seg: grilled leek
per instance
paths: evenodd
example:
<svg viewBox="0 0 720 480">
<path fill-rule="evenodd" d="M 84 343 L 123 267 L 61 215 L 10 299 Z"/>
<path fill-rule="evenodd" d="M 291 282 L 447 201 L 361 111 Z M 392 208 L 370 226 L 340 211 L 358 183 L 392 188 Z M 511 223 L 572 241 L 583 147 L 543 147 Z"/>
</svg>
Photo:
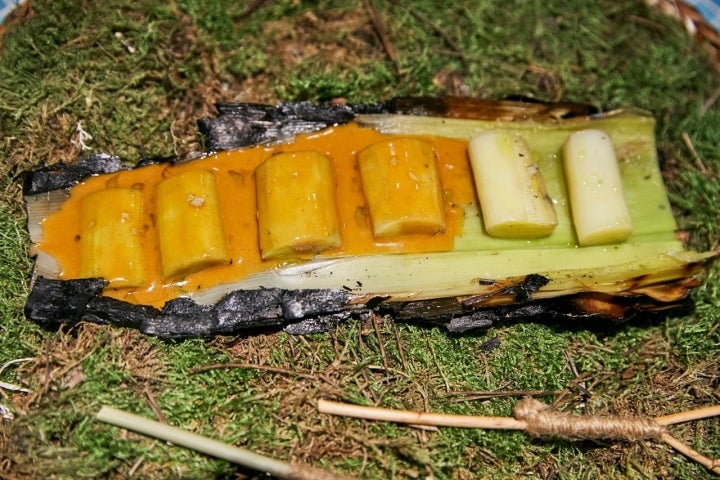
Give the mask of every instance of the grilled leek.
<svg viewBox="0 0 720 480">
<path fill-rule="evenodd" d="M 147 283 L 148 278 L 143 250 L 143 202 L 140 190 L 124 188 L 109 188 L 87 195 L 83 200 L 80 215 L 81 228 L 79 237 L 80 249 L 80 276 L 85 277 L 101 277 L 107 279 L 113 288 L 132 287 L 141 287 Z"/>
<path fill-rule="evenodd" d="M 156 188 L 156 217 L 162 268 L 165 278 L 178 278 L 193 272 L 216 265 L 229 262 L 230 258 L 223 232 L 222 222 L 219 210 L 214 176 L 211 172 L 202 170 L 192 170 L 169 177 L 158 184 Z"/>
<path fill-rule="evenodd" d="M 608 134 L 600 130 L 582 130 L 571 134 L 564 145 L 563 156 L 573 220 L 579 244 L 583 246 L 622 242 L 632 234 L 632 223 L 625 199 L 623 184 L 614 147 Z"/>
<path fill-rule="evenodd" d="M 280 136 L 281 143 L 217 153 L 180 165 L 157 165 L 111 174 L 116 188 L 129 188 L 143 181 L 143 219 L 147 272 L 162 271 L 161 278 L 147 279 L 148 288 L 161 293 L 147 301 L 141 286 L 107 291 L 71 311 L 74 319 L 118 316 L 116 308 L 105 310 L 105 297 L 129 306 L 144 332 L 166 336 L 190 336 L 233 332 L 248 325 L 287 325 L 305 322 L 304 332 L 324 328 L 350 314 L 391 313 L 401 318 L 439 319 L 453 325 L 474 325 L 467 317 L 498 308 L 500 313 L 541 311 L 606 314 L 609 304 L 622 306 L 620 316 L 631 310 L 664 311 L 683 302 L 701 275 L 704 262 L 718 253 L 687 251 L 674 235 L 676 226 L 658 167 L 654 138 L 654 119 L 641 111 L 624 111 L 559 120 L 555 117 L 508 121 L 392 114 L 358 114 L 318 133 L 302 134 L 309 123 L 305 111 L 292 140 Z M 59 283 L 40 283 L 28 304 L 28 316 L 39 320 L 67 315 L 49 307 L 36 305 L 51 289 L 61 295 L 68 282 L 90 282 L 90 272 L 75 267 L 73 257 L 64 253 L 75 234 L 72 209 L 85 196 L 104 189 L 109 182 L 101 174 L 60 195 L 46 195 L 58 186 L 26 194 L 32 238 L 40 259 L 33 274 Z M 577 133 L 600 129 L 604 138 L 598 161 L 618 163 L 623 196 L 632 230 L 623 227 L 622 234 L 587 238 L 579 224 L 580 202 L 570 193 L 581 179 L 564 163 L 579 159 L 576 146 L 597 141 Z M 476 177 L 492 176 L 492 167 L 472 174 L 473 151 L 488 150 L 470 139 L 483 138 L 513 142 L 522 136 L 524 144 L 513 160 L 532 156 L 533 162 L 522 162 L 525 186 L 508 197 L 488 195 L 475 200 L 481 189 Z M 484 208 L 498 201 L 508 203 L 527 194 L 542 199 L 544 214 L 534 210 L 505 230 L 495 230 Z M 301 206 L 307 196 L 317 196 L 317 218 Z M 195 328 L 172 320 L 189 318 L 203 326 Z M 63 210 L 54 213 L 50 203 L 63 200 Z M 390 200 L 392 185 L 399 186 L 403 193 Z M 279 113 L 262 122 L 284 121 Z M 99 271 L 91 273 L 109 280 L 111 275 Z M 78 291 L 89 291 L 87 283 L 79 283 Z M 262 237 L 279 232 L 270 243 Z M 236 188 L 256 190 L 238 193 Z"/>
</svg>

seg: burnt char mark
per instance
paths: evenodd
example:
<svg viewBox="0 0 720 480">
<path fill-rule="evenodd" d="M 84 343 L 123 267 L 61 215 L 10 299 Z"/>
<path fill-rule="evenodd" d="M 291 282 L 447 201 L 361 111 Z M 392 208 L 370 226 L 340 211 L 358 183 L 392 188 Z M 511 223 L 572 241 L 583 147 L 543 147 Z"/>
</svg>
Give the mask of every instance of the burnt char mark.
<svg viewBox="0 0 720 480">
<path fill-rule="evenodd" d="M 509 286 L 505 291 L 506 293 L 510 293 L 514 295 L 515 299 L 518 303 L 525 303 L 531 300 L 532 294 L 540 288 L 544 286 L 549 282 L 548 278 L 538 274 L 529 274 L 522 281 L 514 285 Z"/>
<path fill-rule="evenodd" d="M 451 318 L 445 325 L 446 329 L 453 333 L 463 333 L 480 329 L 485 329 L 501 321 L 511 321 L 541 319 L 548 314 L 547 302 L 539 301 L 531 303 L 501 307 L 489 307 L 475 310 L 469 313 Z"/>
<path fill-rule="evenodd" d="M 104 279 L 56 280 L 38 276 L 35 280 L 25 305 L 24 310 L 26 317 L 46 327 L 56 326 L 61 323 L 78 322 L 86 312 L 88 303 L 95 297 L 99 295 L 108 283 Z"/>
<path fill-rule="evenodd" d="M 281 327 L 293 321 L 288 327 L 289 332 L 312 332 L 325 331 L 350 316 L 353 312 L 347 308 L 350 297 L 348 293 L 341 290 L 301 290 L 262 289 L 258 290 L 240 290 L 229 293 L 214 305 L 199 305 L 189 298 L 185 297 L 169 301 L 158 315 L 144 319 L 139 329 L 146 334 L 168 339 L 177 339 L 237 334 L 243 331 L 273 327 Z"/>
<path fill-rule="evenodd" d="M 140 330 L 145 334 L 162 338 L 176 340 L 190 338 L 207 338 L 217 334 L 217 316 L 213 311 L 213 306 L 199 305 L 187 297 L 180 297 L 166 303 L 159 315 L 147 319 L 140 326 Z"/>
<path fill-rule="evenodd" d="M 213 313 L 217 318 L 218 334 L 230 334 L 245 329 L 255 327 L 269 327 L 282 325 L 284 320 L 281 305 L 283 294 L 282 289 L 263 289 L 259 290 L 240 290 L 229 293 L 214 306 Z"/>
<path fill-rule="evenodd" d="M 466 314 L 467 310 L 458 301 L 455 297 L 406 302 L 398 305 L 388 305 L 388 308 L 397 319 L 402 321 L 420 318 L 430 320 L 440 318 L 447 318 L 453 316 Z"/>
<path fill-rule="evenodd" d="M 320 316 L 305 319 L 286 325 L 284 329 L 285 332 L 292 335 L 303 335 L 315 333 L 322 333 L 330 330 L 336 327 L 340 322 L 348 320 L 351 316 L 359 319 L 363 321 L 370 318 L 371 311 L 367 310 L 360 310 L 358 311 L 339 312 L 327 315 L 318 315 Z"/>
<path fill-rule="evenodd" d="M 96 296 L 88 302 L 85 312 L 82 317 L 82 320 L 94 323 L 112 325 L 118 327 L 123 327 L 139 329 L 142 324 L 158 316 L 161 312 L 152 306 L 131 304 L 127 302 L 109 297 L 101 296 Z"/>
<path fill-rule="evenodd" d="M 238 290 L 227 295 L 215 305 L 200 305 L 186 297 L 170 300 L 161 311 L 149 306 L 137 305 L 101 296 L 107 282 L 101 279 L 57 280 L 38 277 L 26 303 L 25 313 L 28 318 L 46 327 L 57 327 L 60 323 L 84 321 L 123 327 L 137 328 L 145 334 L 171 340 L 229 335 L 270 328 L 283 328 L 292 335 L 323 332 L 350 318 L 369 318 L 371 314 L 390 315 L 403 322 L 445 326 L 449 332 L 462 333 L 487 328 L 499 322 L 512 321 L 591 321 L 596 324 L 624 322 L 642 317 L 655 317 L 689 312 L 693 306 L 692 298 L 688 295 L 679 302 L 663 302 L 646 295 L 622 296 L 594 293 L 582 293 L 563 297 L 502 306 L 469 305 L 454 297 L 413 302 L 398 303 L 376 302 L 374 307 L 352 304 L 352 294 L 343 290 L 286 290 L 278 289 Z M 528 291 L 533 291 L 546 282 L 545 277 L 537 276 L 519 284 Z"/>
<path fill-rule="evenodd" d="M 350 293 L 344 290 L 328 289 L 304 289 L 302 290 L 286 290 L 282 298 L 282 312 L 285 319 L 292 320 L 311 317 L 343 310 L 347 308 L 352 297 Z"/>
<path fill-rule="evenodd" d="M 198 121 L 198 128 L 206 139 L 206 148 L 211 151 L 221 151 L 280 140 L 299 134 L 320 130 L 330 126 L 348 123 L 355 118 L 355 112 L 351 106 L 330 104 L 315 105 L 310 102 L 280 104 L 276 107 L 261 104 L 239 103 L 222 103 L 216 105 L 219 115 L 214 118 L 203 118 Z"/>
<path fill-rule="evenodd" d="M 491 310 L 482 310 L 469 314 L 451 318 L 450 321 L 445 324 L 445 328 L 450 332 L 455 333 L 463 333 L 480 329 L 485 329 L 490 327 L 500 319 L 498 313 Z"/>
<path fill-rule="evenodd" d="M 118 157 L 100 153 L 85 157 L 72 164 L 57 164 L 36 170 L 27 174 L 23 184 L 23 194 L 27 196 L 70 187 L 93 175 L 115 172 L 125 168 Z"/>
</svg>

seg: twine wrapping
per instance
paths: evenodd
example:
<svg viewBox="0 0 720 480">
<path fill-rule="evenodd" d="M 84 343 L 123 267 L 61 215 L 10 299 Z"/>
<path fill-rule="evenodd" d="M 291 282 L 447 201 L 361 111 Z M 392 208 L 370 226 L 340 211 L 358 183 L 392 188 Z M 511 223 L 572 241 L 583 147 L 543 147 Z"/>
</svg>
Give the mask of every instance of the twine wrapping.
<svg viewBox="0 0 720 480">
<path fill-rule="evenodd" d="M 526 397 L 515 406 L 514 417 L 527 423 L 526 431 L 533 436 L 544 437 L 560 437 L 576 439 L 618 439 L 632 441 L 647 439 L 661 441 L 666 430 L 665 426 L 658 424 L 653 418 L 635 417 L 599 416 L 582 416 L 556 412 L 549 406 L 533 398 Z"/>
</svg>

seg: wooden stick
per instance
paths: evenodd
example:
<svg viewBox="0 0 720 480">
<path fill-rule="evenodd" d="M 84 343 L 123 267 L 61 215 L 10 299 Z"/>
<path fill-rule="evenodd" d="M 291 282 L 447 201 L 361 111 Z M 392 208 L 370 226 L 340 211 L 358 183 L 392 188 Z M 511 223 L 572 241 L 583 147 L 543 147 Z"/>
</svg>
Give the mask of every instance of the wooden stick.
<svg viewBox="0 0 720 480">
<path fill-rule="evenodd" d="M 666 426 L 681 423 L 703 419 L 716 416 L 720 416 L 720 405 L 712 406 L 676 413 L 655 418 L 655 421 L 660 424 Z"/>
<path fill-rule="evenodd" d="M 339 403 L 322 399 L 318 400 L 318 411 L 322 413 L 416 425 L 470 428 L 523 430 L 530 434 L 545 436 L 558 436 L 570 438 L 616 438 L 629 440 L 652 439 L 665 443 L 680 453 L 702 465 L 714 473 L 720 474 L 720 460 L 706 457 L 670 435 L 665 429 L 669 425 L 716 416 L 720 416 L 720 406 L 712 406 L 655 418 L 636 417 L 634 418 L 570 415 L 552 411 L 551 407 L 528 397 L 519 403 L 515 410 L 516 418 L 508 417 L 453 415 L 446 414 L 388 409 Z"/>
<path fill-rule="evenodd" d="M 701 454 L 682 442 L 672 437 L 669 433 L 665 433 L 662 438 L 663 442 L 694 461 L 702 465 L 713 473 L 720 474 L 720 460 L 714 460 Z"/>
<path fill-rule="evenodd" d="M 387 421 L 415 425 L 447 426 L 451 427 L 493 429 L 526 430 L 528 423 L 509 417 L 497 417 L 458 415 L 397 410 L 347 404 L 320 399 L 318 403 L 318 412 L 364 419 Z"/>
<path fill-rule="evenodd" d="M 268 457 L 175 427 L 107 406 L 103 406 L 96 416 L 97 420 L 153 437 L 209 455 L 248 467 L 261 472 L 265 472 L 278 478 L 299 480 L 308 479 L 320 479 L 325 480 L 338 479 L 333 475 L 306 465 L 292 464 Z"/>
</svg>

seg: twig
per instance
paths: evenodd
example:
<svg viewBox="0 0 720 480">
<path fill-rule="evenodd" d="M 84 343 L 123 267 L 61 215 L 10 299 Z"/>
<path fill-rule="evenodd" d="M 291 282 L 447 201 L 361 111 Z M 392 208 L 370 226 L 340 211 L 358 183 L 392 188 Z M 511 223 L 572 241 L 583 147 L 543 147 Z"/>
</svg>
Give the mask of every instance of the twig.
<svg viewBox="0 0 720 480">
<path fill-rule="evenodd" d="M 393 4 L 409 13 L 419 21 L 429 27 L 437 33 L 451 49 L 451 53 L 458 56 L 466 67 L 468 67 L 468 59 L 466 55 L 450 35 L 437 25 L 429 18 L 421 14 L 411 5 L 405 5 L 404 3 L 397 0 L 388 0 Z"/>
<path fill-rule="evenodd" d="M 406 359 L 404 354 L 404 350 L 396 322 L 391 321 L 391 323 L 398 351 L 399 356 L 403 370 L 407 370 L 407 364 Z"/>
<path fill-rule="evenodd" d="M 379 16 L 378 12 L 372 0 L 364 0 L 365 5 L 377 34 L 389 58 L 395 67 L 396 73 L 398 76 L 402 76 L 396 51 Z"/>
<path fill-rule="evenodd" d="M 211 364 L 191 369 L 189 373 L 193 374 L 200 373 L 216 369 L 236 368 L 243 369 L 251 369 L 295 376 L 305 378 L 315 378 L 315 376 L 308 373 L 304 373 L 288 369 L 266 365 L 261 365 L 245 363 L 231 362 L 221 363 Z"/>
<path fill-rule="evenodd" d="M 677 451 L 705 467 L 712 472 L 720 475 L 720 460 L 716 459 L 711 459 L 699 453 L 682 442 L 676 439 L 666 432 L 662 437 L 662 441 L 673 448 Z"/>
<path fill-rule="evenodd" d="M 5 382 L 0 381 L 0 395 L 5 398 L 8 396 L 5 394 L 5 390 L 22 392 L 23 393 L 32 393 L 32 390 L 13 384 Z M 14 364 L 19 363 L 32 361 L 36 360 L 33 358 L 21 358 L 17 359 L 14 359 L 7 362 L 0 366 L 0 376 L 4 371 L 5 369 Z"/>
<path fill-rule="evenodd" d="M 386 353 L 382 336 L 380 330 L 379 319 L 379 315 L 371 314 L 371 319 L 373 326 L 378 342 L 380 353 L 383 360 L 383 365 L 385 369 L 389 369 L 389 364 Z"/>
<path fill-rule="evenodd" d="M 6 362 L 1 366 L 0 367 L 0 374 L 2 374 L 5 370 L 5 369 L 14 364 L 20 363 L 27 362 L 35 361 L 35 358 L 29 357 L 25 357 L 27 358 L 20 358 L 11 360 Z"/>
<path fill-rule="evenodd" d="M 682 136 L 683 141 L 695 160 L 698 167 L 703 175 L 707 175 L 709 172 L 707 168 L 702 161 L 693 144 L 687 132 L 683 132 L 681 136 Z"/>
<path fill-rule="evenodd" d="M 720 406 L 713 406 L 656 418 L 583 415 L 573 415 L 556 412 L 548 405 L 528 397 L 519 402 L 516 406 L 513 417 L 474 416 L 396 410 L 339 403 L 321 399 L 318 403 L 318 412 L 364 419 L 389 421 L 399 423 L 470 428 L 522 430 L 531 435 L 542 437 L 558 437 L 574 439 L 619 439 L 631 441 L 650 439 L 665 443 L 680 453 L 697 462 L 716 474 L 720 474 L 720 460 L 708 458 L 671 436 L 667 431 L 668 425 L 720 415 Z"/>
<path fill-rule="evenodd" d="M 268 0 L 254 0 L 246 9 L 244 12 L 237 17 L 237 20 L 243 20 L 251 15 L 262 6 Z"/>
<path fill-rule="evenodd" d="M 660 424 L 665 426 L 697 420 L 708 418 L 716 416 L 720 416 L 720 405 L 716 406 L 711 406 L 677 413 L 654 418 L 655 421 Z"/>
<path fill-rule="evenodd" d="M 562 393 L 562 390 L 493 390 L 491 391 L 470 391 L 458 392 L 448 395 L 455 402 L 482 400 L 507 397 L 548 396 L 556 397 Z"/>
<path fill-rule="evenodd" d="M 4 394 L 4 390 L 19 392 L 26 393 L 32 393 L 32 390 L 13 384 L 1 381 L 0 382 L 0 393 Z"/>
<path fill-rule="evenodd" d="M 303 464 L 292 464 L 268 457 L 175 427 L 107 406 L 103 406 L 96 416 L 97 420 L 156 438 L 206 454 L 248 467 L 261 472 L 265 472 L 281 479 L 307 480 L 311 479 L 326 480 L 334 480 L 339 478 L 328 472 Z"/>
<path fill-rule="evenodd" d="M 144 392 L 148 400 L 148 402 L 156 417 L 160 423 L 166 424 L 167 422 L 162 412 L 162 411 L 150 389 L 146 387 L 144 390 Z"/>
</svg>

